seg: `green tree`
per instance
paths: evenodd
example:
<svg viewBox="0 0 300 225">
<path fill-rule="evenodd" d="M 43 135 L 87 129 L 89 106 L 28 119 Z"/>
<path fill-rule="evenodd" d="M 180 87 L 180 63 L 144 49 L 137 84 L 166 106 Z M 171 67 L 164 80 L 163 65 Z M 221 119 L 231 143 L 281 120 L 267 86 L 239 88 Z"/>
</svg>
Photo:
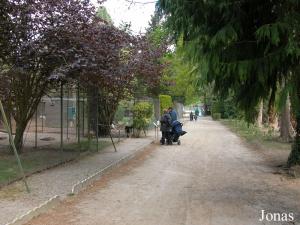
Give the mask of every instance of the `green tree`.
<svg viewBox="0 0 300 225">
<path fill-rule="evenodd" d="M 23 140 L 23 134 L 29 121 L 34 114 L 41 98 L 51 89 L 57 87 L 61 80 L 62 76 L 66 70 L 80 67 L 78 47 L 78 41 L 81 37 L 80 32 L 84 32 L 84 27 L 89 23 L 88 19 L 92 14 L 90 2 L 69 1 L 71 2 L 43 1 L 33 1 L 3 0 L 0 4 L 1 19 L 0 28 L 0 96 L 8 110 L 12 115 L 16 123 L 16 131 L 14 140 L 17 150 L 21 152 Z"/>
<path fill-rule="evenodd" d="M 104 6 L 100 6 L 97 11 L 96 14 L 96 16 L 102 19 L 108 23 L 111 24 L 113 24 L 113 21 L 111 17 L 107 11 L 107 10 Z"/>
<path fill-rule="evenodd" d="M 162 115 L 164 109 L 168 109 L 168 108 L 173 106 L 172 97 L 168 95 L 159 95 L 160 107 L 160 111 Z"/>
<path fill-rule="evenodd" d="M 148 127 L 151 121 L 151 119 L 153 115 L 153 105 L 148 102 L 137 102 L 133 107 L 133 126 L 136 130 L 136 136 L 138 137 L 140 136 L 140 132 L 143 131 L 146 136 L 146 130 Z"/>
<path fill-rule="evenodd" d="M 137 98 L 145 96 L 149 96 L 156 97 L 160 94 L 163 87 L 161 81 L 165 67 L 166 67 L 164 58 L 168 53 L 168 32 L 164 29 L 164 25 L 161 21 L 157 12 L 151 18 L 150 26 L 147 31 L 144 37 L 141 38 L 146 41 L 142 42 L 141 48 L 145 51 L 141 51 L 140 54 L 144 64 L 140 64 L 143 68 L 141 74 L 136 74 L 136 77 L 134 85 L 135 86 L 134 97 Z"/>
<path fill-rule="evenodd" d="M 169 54 L 165 56 L 164 60 L 165 60 L 167 65 L 165 70 L 165 74 L 162 81 L 164 85 L 164 92 L 170 94 L 174 99 L 178 98 L 182 100 L 184 104 L 188 105 L 199 102 L 200 98 L 200 83 L 199 83 L 197 66 L 185 59 L 184 54 L 185 54 L 184 49 L 181 44 L 177 44 L 177 46 L 174 52 Z"/>
<path fill-rule="evenodd" d="M 224 97 L 230 90 L 234 93 L 238 106 L 245 111 L 247 121 L 253 121 L 256 115 L 254 111 L 261 99 L 273 94 L 276 88 L 276 84 L 289 76 L 293 83 L 293 88 L 290 94 L 293 108 L 297 123 L 295 139 L 288 162 L 289 166 L 300 164 L 300 81 L 299 70 L 300 48 L 299 38 L 300 34 L 300 2 L 291 0 L 277 1 L 269 0 L 265 1 L 253 0 L 238 1 L 232 0 L 209 1 L 201 0 L 192 0 L 188 1 L 182 0 L 175 1 L 169 0 L 160 0 L 159 5 L 167 17 L 167 23 L 176 38 L 183 36 L 184 43 L 188 50 L 190 59 L 198 63 L 203 62 L 204 67 L 200 68 L 209 82 L 213 82 L 215 90 Z"/>
</svg>

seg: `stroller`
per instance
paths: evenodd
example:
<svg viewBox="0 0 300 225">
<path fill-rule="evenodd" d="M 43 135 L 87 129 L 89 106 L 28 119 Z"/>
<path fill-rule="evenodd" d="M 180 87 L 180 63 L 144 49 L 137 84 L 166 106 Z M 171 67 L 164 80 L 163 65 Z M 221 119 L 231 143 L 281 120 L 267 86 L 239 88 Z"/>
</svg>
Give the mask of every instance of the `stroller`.
<svg viewBox="0 0 300 225">
<path fill-rule="evenodd" d="M 182 144 L 181 143 L 181 141 L 179 139 L 180 136 L 182 136 L 188 132 L 182 130 L 182 128 L 183 124 L 176 120 L 174 122 L 173 120 L 172 126 L 172 130 L 170 134 L 170 135 L 172 142 L 177 142 L 178 145 Z"/>
</svg>

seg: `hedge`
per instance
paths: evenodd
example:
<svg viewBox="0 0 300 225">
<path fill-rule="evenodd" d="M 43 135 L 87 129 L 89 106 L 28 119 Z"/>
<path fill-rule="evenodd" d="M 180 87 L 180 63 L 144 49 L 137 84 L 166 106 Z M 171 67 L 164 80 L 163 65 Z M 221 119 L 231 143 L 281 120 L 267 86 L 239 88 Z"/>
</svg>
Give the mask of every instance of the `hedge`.
<svg viewBox="0 0 300 225">
<path fill-rule="evenodd" d="M 138 102 L 140 103 L 136 103 L 133 107 L 133 127 L 134 127 L 136 132 L 134 136 L 138 137 L 140 136 L 140 132 L 143 131 L 144 131 L 145 135 L 147 133 L 145 132 L 149 125 L 151 121 L 151 119 L 153 115 L 153 105 L 148 102 Z"/>
<path fill-rule="evenodd" d="M 160 107 L 160 112 L 161 116 L 163 114 L 163 110 L 173 106 L 172 97 L 168 95 L 159 95 Z"/>
</svg>

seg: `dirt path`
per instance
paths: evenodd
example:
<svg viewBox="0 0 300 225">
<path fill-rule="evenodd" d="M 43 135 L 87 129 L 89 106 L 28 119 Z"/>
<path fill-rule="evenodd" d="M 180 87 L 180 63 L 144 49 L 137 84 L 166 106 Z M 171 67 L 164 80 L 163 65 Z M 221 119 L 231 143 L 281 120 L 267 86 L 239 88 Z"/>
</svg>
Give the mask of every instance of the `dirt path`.
<svg viewBox="0 0 300 225">
<path fill-rule="evenodd" d="M 158 146 L 153 149 L 149 149 L 129 163 L 113 171 L 92 187 L 76 196 L 69 198 L 56 208 L 48 213 L 32 220 L 28 225 L 54 225 L 58 224 L 91 225 L 239 225 L 272 224 L 298 224 L 300 220 L 300 182 L 274 173 L 278 169 L 259 152 L 245 147 L 239 138 L 217 122 L 204 119 L 194 123 L 189 123 L 184 127 L 189 133 L 183 137 L 181 146 Z M 261 215 L 261 210 L 274 213 L 293 213 L 295 220 L 291 222 L 258 222 Z"/>
</svg>

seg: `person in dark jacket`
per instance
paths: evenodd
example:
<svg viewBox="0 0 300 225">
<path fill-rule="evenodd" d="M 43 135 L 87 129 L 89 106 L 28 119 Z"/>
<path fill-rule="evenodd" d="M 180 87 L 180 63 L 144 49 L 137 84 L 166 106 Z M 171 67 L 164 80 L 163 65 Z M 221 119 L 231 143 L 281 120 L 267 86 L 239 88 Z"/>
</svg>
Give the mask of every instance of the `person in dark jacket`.
<svg viewBox="0 0 300 225">
<path fill-rule="evenodd" d="M 162 133 L 162 137 L 160 142 L 162 145 L 166 143 L 164 142 L 167 142 L 167 144 L 172 144 L 171 140 L 170 133 L 172 130 L 172 120 L 170 115 L 167 109 L 166 108 L 163 112 L 163 114 L 160 120 L 160 129 Z"/>
<path fill-rule="evenodd" d="M 200 113 L 198 107 L 197 107 L 195 111 L 195 120 L 196 122 L 198 118 Z"/>
<path fill-rule="evenodd" d="M 192 111 L 190 113 L 190 121 L 193 121 L 194 119 L 194 115 Z"/>
<path fill-rule="evenodd" d="M 175 110 L 171 107 L 169 107 L 168 110 L 171 117 L 172 121 L 173 122 L 177 120 L 177 114 Z"/>
</svg>

